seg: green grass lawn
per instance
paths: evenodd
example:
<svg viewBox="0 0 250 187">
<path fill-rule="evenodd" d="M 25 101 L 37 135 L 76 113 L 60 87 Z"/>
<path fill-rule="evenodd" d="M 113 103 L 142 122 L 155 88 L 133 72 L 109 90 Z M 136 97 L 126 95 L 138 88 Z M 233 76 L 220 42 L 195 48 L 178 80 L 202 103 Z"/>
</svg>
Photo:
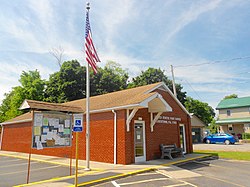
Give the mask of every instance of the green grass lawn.
<svg viewBox="0 0 250 187">
<path fill-rule="evenodd" d="M 198 150 L 200 151 L 196 151 L 193 153 L 202 154 L 210 154 L 214 156 L 218 156 L 220 158 L 224 158 L 238 160 L 243 160 L 250 161 L 250 152 L 232 152 L 220 151 L 216 151 L 202 150 Z"/>
</svg>

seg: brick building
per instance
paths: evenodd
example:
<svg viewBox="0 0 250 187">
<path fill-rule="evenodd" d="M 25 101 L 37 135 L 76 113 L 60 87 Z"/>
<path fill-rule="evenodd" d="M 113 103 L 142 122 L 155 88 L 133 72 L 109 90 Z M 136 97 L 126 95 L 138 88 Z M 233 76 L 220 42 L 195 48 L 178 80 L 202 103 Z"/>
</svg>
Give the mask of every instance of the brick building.
<svg viewBox="0 0 250 187">
<path fill-rule="evenodd" d="M 128 164 L 160 158 L 160 153 L 159 144 L 175 144 L 179 147 L 182 147 L 185 153 L 192 153 L 192 141 L 190 115 L 184 107 L 163 82 L 153 84 L 125 90 L 92 97 L 90 99 L 90 160 L 111 163 Z M 74 157 L 75 149 L 75 136 L 73 132 L 72 146 L 57 148 L 46 148 L 41 150 L 31 149 L 33 121 L 33 111 L 53 111 L 60 112 L 83 113 L 84 117 L 86 99 L 81 99 L 61 104 L 58 104 L 26 100 L 21 107 L 23 109 L 33 109 L 28 112 L 15 118 L 2 123 L 2 127 L 1 142 L 0 146 L 1 150 L 23 152 L 32 152 L 32 154 L 36 154 L 51 155 L 63 157 Z M 79 159 L 85 159 L 85 140 L 85 121 L 83 132 L 79 134 Z"/>
</svg>

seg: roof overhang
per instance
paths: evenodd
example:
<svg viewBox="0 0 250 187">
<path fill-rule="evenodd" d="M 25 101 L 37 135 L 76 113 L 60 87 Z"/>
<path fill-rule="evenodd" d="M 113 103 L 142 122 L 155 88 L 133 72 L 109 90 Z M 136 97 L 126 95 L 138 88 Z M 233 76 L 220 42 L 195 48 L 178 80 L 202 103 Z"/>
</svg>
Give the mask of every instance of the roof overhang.
<svg viewBox="0 0 250 187">
<path fill-rule="evenodd" d="M 156 93 L 139 104 L 139 106 L 145 107 L 149 109 L 147 110 L 152 113 L 161 112 L 171 112 L 172 110 L 172 108 L 170 106 L 163 98 L 159 93 Z"/>
<path fill-rule="evenodd" d="M 19 109 L 21 110 L 30 109 L 42 111 L 53 111 L 64 112 L 81 113 L 83 112 L 81 108 L 77 107 L 74 107 L 60 104 L 54 103 L 43 102 L 39 101 L 29 100 L 24 100 L 24 101 L 20 107 Z"/>
<path fill-rule="evenodd" d="M 163 81 L 162 83 L 153 88 L 152 89 L 147 91 L 146 93 L 149 93 L 159 88 L 163 87 L 165 91 L 167 91 L 170 95 L 177 103 L 182 109 L 183 111 L 191 117 L 190 113 L 187 111 L 187 110 L 178 99 L 166 85 Z"/>
<path fill-rule="evenodd" d="M 232 118 L 230 119 L 224 119 L 218 120 L 217 119 L 216 124 L 220 124 L 223 125 L 224 123 L 224 125 L 228 124 L 243 123 L 250 123 L 250 118 Z"/>
<path fill-rule="evenodd" d="M 15 121 L 7 122 L 0 123 L 0 125 L 5 125 L 14 124 L 21 123 L 32 122 L 32 121 L 31 117 L 30 119 L 20 120 Z"/>
</svg>

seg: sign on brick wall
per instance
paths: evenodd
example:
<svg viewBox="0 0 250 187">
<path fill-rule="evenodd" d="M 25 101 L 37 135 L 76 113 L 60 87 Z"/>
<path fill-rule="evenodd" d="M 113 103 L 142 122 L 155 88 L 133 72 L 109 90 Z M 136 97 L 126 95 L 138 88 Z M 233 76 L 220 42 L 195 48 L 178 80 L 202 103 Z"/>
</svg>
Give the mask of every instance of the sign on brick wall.
<svg viewBox="0 0 250 187">
<path fill-rule="evenodd" d="M 71 146 L 72 128 L 72 115 L 63 113 L 56 112 L 36 112 L 34 113 L 33 126 L 32 147 L 38 149 L 59 147 L 66 146 Z"/>
<path fill-rule="evenodd" d="M 181 118 L 177 117 L 162 116 L 161 115 L 157 122 L 159 124 L 179 124 L 177 123 L 181 121 Z"/>
</svg>

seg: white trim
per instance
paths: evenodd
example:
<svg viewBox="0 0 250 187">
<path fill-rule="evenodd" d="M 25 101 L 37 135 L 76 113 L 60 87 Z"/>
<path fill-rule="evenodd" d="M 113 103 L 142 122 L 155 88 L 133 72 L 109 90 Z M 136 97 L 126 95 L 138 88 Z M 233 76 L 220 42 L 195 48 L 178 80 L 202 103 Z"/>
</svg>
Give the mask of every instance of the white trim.
<svg viewBox="0 0 250 187">
<path fill-rule="evenodd" d="M 116 111 L 112 110 L 112 112 L 114 115 L 114 164 L 117 164 L 117 115 Z"/>
<path fill-rule="evenodd" d="M 30 122 L 33 120 L 31 119 L 24 119 L 26 120 L 21 120 L 10 122 L 4 122 L 0 124 L 1 125 L 7 125 L 15 123 L 21 123 L 26 122 Z"/>
<path fill-rule="evenodd" d="M 160 117 L 163 112 L 158 112 L 154 119 L 153 118 L 153 113 L 151 113 L 151 121 L 150 125 L 151 129 L 151 132 L 153 132 L 153 128 L 155 124 Z"/>
<path fill-rule="evenodd" d="M 127 121 L 126 119 L 127 132 L 129 132 L 130 123 L 132 119 L 138 110 L 138 108 L 134 108 L 130 114 L 129 115 L 129 111 L 127 108 Z"/>
<path fill-rule="evenodd" d="M 190 116 L 189 112 L 187 110 L 182 104 L 174 95 L 170 89 L 168 88 L 164 82 L 162 82 L 156 86 L 155 87 L 151 89 L 144 93 L 149 93 L 157 89 L 162 86 L 164 87 L 162 88 L 166 88 L 165 89 L 177 103 L 186 113 Z"/>
<path fill-rule="evenodd" d="M 183 127 L 183 147 L 184 145 L 183 149 L 183 153 L 186 153 L 186 138 L 185 125 L 183 124 L 179 124 L 179 127 Z"/>
<path fill-rule="evenodd" d="M 135 156 L 134 154 L 135 159 L 135 163 L 141 162 L 145 162 L 146 160 L 146 140 L 145 125 L 145 121 L 135 120 L 134 123 L 134 129 L 135 127 L 135 123 L 141 123 L 143 126 L 143 155 L 145 156 L 139 157 L 135 157 Z M 134 131 L 134 142 L 135 140 L 135 129 Z M 134 148 L 135 150 L 135 145 Z"/>
<path fill-rule="evenodd" d="M 30 107 L 26 99 L 25 99 L 19 108 L 19 110 L 27 109 L 31 108 Z"/>
<path fill-rule="evenodd" d="M 140 103 L 140 106 L 148 107 L 148 103 L 152 100 L 156 98 L 158 98 L 156 97 L 160 94 L 156 93 L 155 94 L 149 97 Z"/>
<path fill-rule="evenodd" d="M 0 144 L 0 150 L 2 150 L 2 143 L 3 139 L 4 127 L 5 126 L 1 125 L 2 127 L 1 135 Z"/>
</svg>

